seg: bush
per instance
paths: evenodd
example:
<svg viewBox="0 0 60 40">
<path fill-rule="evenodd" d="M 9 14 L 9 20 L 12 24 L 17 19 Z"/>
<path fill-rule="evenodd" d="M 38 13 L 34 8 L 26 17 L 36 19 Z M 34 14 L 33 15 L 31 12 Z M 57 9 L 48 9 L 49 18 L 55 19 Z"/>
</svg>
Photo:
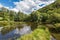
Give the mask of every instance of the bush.
<svg viewBox="0 0 60 40">
<path fill-rule="evenodd" d="M 60 23 L 56 23 L 55 25 L 54 23 L 56 31 L 59 32 L 60 32 Z"/>
<path fill-rule="evenodd" d="M 15 29 L 15 27 L 7 26 L 8 27 L 3 27 L 3 29 L 1 31 L 2 34 L 4 35 L 10 32 Z"/>
<path fill-rule="evenodd" d="M 23 36 L 20 36 L 22 37 L 16 40 L 50 40 L 50 35 L 48 30 L 46 28 L 45 30 L 41 28 L 39 30 L 39 28 L 35 30 L 31 33 Z"/>
<path fill-rule="evenodd" d="M 4 20 L 3 19 L 3 17 L 0 17 L 0 21 Z"/>
<path fill-rule="evenodd" d="M 9 22 L 7 21 L 0 21 L 0 28 L 2 25 L 2 27 L 10 25 L 9 24 Z"/>
<path fill-rule="evenodd" d="M 53 24 L 56 26 L 54 27 L 60 27 L 60 23 Z"/>
</svg>

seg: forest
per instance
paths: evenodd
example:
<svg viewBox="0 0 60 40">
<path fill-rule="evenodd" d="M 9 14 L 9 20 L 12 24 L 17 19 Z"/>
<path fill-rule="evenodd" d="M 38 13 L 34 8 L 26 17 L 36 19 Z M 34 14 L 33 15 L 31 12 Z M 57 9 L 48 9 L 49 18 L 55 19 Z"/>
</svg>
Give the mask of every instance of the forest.
<svg viewBox="0 0 60 40">
<path fill-rule="evenodd" d="M 20 28 L 22 28 L 21 25 L 22 24 L 28 23 L 26 24 L 31 25 L 32 32 L 29 34 L 24 35 L 16 39 L 19 40 L 51 40 L 50 36 L 53 35 L 54 36 L 56 40 L 60 40 L 59 36 L 60 38 L 60 0 L 56 0 L 56 2 L 54 2 L 54 3 L 43 8 L 36 11 L 34 11 L 30 14 L 25 14 L 19 11 L 18 13 L 15 12 L 7 9 L 3 7 L 0 9 L 0 27 L 4 27 L 3 28 L 1 32 L 4 34 L 5 34 L 14 29 L 17 27 Z"/>
</svg>

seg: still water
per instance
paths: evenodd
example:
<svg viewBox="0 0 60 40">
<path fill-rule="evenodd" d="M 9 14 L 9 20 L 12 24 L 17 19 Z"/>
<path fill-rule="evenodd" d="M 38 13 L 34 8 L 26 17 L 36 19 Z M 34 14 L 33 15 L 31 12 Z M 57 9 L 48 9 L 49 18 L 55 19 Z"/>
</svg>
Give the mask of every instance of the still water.
<svg viewBox="0 0 60 40">
<path fill-rule="evenodd" d="M 7 32 L 9 33 L 2 34 L 2 31 L 3 27 L 0 28 L 0 40 L 15 40 L 23 35 L 31 33 L 32 29 L 31 30 L 31 25 L 29 25 L 23 24 L 23 27 L 21 28 L 16 27 L 16 28 L 11 31 Z M 57 40 L 55 38 L 51 36 L 51 40 Z M 35 24 L 34 26 L 36 26 Z M 8 31 L 7 29 L 6 31 Z M 5 31 L 5 30 L 4 29 L 4 31 Z M 4 32 L 3 31 L 3 33 L 4 33 Z"/>
<path fill-rule="evenodd" d="M 24 27 L 20 29 L 18 28 L 15 29 L 9 32 L 4 35 L 0 32 L 0 40 L 15 40 L 21 36 L 25 34 L 27 34 L 31 32 L 31 30 L 30 26 L 25 25 Z M 1 29 L 1 31 L 2 31 L 2 30 Z"/>
</svg>

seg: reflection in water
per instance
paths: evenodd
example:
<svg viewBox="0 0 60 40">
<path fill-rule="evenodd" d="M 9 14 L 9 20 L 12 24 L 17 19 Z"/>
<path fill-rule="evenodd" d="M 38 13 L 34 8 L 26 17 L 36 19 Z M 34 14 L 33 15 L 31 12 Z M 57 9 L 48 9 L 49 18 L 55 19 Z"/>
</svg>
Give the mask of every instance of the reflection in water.
<svg viewBox="0 0 60 40">
<path fill-rule="evenodd" d="M 15 35 L 17 34 L 14 34 L 15 30 L 12 31 L 5 35 L 2 35 L 0 32 L 0 40 L 4 40 L 13 39 L 19 37 L 19 34 Z"/>
<path fill-rule="evenodd" d="M 0 27 L 0 31 L 1 31 L 3 27 Z"/>
<path fill-rule="evenodd" d="M 23 26 L 23 28 L 19 29 L 19 27 L 15 27 L 17 28 L 9 32 L 4 35 L 3 35 L 1 31 L 0 33 L 0 40 L 15 40 L 21 36 L 25 34 L 29 34 L 32 30 L 31 31 L 32 26 L 34 26 L 33 28 L 35 29 L 36 27 L 35 26 L 38 26 L 36 25 L 32 25 L 34 24 L 30 25 L 27 26 L 26 24 L 22 24 Z M 55 40 L 54 37 L 51 37 L 51 40 Z M 2 31 L 5 32 L 5 31 L 6 30 Z M 6 31 L 8 31 L 7 29 Z"/>
<path fill-rule="evenodd" d="M 0 31 L 0 35 L 0 40 L 10 40 L 8 39 L 12 40 L 15 40 L 22 35 L 27 34 L 31 32 L 31 30 L 30 26 L 26 26 L 26 24 L 23 28 L 19 29 L 17 28 L 10 32 L 4 35 L 3 36 Z"/>
<path fill-rule="evenodd" d="M 16 28 L 15 34 L 19 34 L 22 35 L 27 34 L 31 32 L 31 30 L 30 26 L 25 26 L 21 29 Z"/>
</svg>

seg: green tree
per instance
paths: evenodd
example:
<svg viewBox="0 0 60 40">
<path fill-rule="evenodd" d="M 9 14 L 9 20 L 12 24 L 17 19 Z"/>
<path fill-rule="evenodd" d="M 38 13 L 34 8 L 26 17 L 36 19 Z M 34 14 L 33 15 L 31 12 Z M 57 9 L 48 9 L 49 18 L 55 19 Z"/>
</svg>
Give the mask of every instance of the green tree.
<svg viewBox="0 0 60 40">
<path fill-rule="evenodd" d="M 9 11 L 9 17 L 10 21 L 14 21 L 15 12 L 13 11 Z"/>
<path fill-rule="evenodd" d="M 34 22 L 38 22 L 40 19 L 40 12 L 36 11 L 34 12 L 33 12 L 29 15 L 31 15 L 31 21 Z"/>
</svg>

